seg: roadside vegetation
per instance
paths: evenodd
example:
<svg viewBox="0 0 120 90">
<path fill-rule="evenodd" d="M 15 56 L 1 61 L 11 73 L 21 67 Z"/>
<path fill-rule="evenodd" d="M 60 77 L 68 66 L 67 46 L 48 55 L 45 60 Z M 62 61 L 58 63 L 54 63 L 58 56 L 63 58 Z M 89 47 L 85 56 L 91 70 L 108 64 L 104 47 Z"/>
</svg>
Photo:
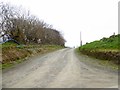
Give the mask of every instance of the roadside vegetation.
<svg viewBox="0 0 120 90">
<path fill-rule="evenodd" d="M 59 45 L 64 46 L 65 41 L 60 31 L 59 33 L 59 30 L 55 29 L 54 29 L 52 25 L 48 24 L 42 20 L 41 21 L 38 17 L 31 14 L 30 15 L 30 11 L 26 11 L 25 13 L 25 10 L 21 8 L 16 7 L 12 5 L 4 3 L 0 3 L 0 38 L 2 34 L 2 33 L 7 34 L 13 39 L 21 44 L 44 44 Z"/>
<path fill-rule="evenodd" d="M 99 59 L 103 61 L 104 63 L 104 61 L 108 63 L 113 63 L 117 65 L 120 65 L 120 60 L 119 62 L 120 58 L 120 48 L 119 50 L 120 46 L 119 42 L 120 38 L 120 34 L 116 35 L 113 35 L 108 38 L 105 38 L 105 37 L 100 40 L 95 41 L 88 43 L 87 43 L 84 45 L 80 47 L 79 48 L 78 52 L 80 52 L 86 55 Z"/>
<path fill-rule="evenodd" d="M 18 45 L 13 42 L 7 42 L 3 44 L 1 50 L 2 48 L 2 67 L 0 68 L 4 69 L 10 67 L 14 65 L 22 62 L 30 57 L 34 56 L 35 55 L 39 55 L 51 52 L 57 50 L 64 48 L 63 46 L 55 45 L 41 45 L 35 44 L 37 45 L 33 44 L 35 45 Z"/>
<path fill-rule="evenodd" d="M 18 42 L 19 44 L 19 45 L 16 43 L 12 41 L 11 41 L 1 44 L 2 48 L 1 46 L 0 49 L 2 49 L 2 61 L 0 61 L 3 69 L 4 68 L 5 68 L 15 64 L 18 63 L 22 62 L 26 58 L 30 56 L 38 54 L 38 53 L 41 54 L 56 50 L 64 47 L 65 41 L 64 37 L 62 35 L 60 31 L 56 29 L 51 25 L 46 23 L 46 22 L 31 14 L 30 15 L 30 11 L 27 11 L 19 7 L 18 7 L 5 3 L 1 2 L 3 3 L 0 3 L 0 40 L 5 39 L 4 36 L 5 35 L 9 35 L 9 37 L 13 40 Z"/>
</svg>

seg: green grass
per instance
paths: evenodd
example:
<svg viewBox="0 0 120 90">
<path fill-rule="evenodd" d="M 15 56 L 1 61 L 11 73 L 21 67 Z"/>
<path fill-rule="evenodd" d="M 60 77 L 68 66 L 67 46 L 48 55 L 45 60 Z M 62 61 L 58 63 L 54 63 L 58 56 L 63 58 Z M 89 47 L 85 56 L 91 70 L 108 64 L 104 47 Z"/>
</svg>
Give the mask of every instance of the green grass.
<svg viewBox="0 0 120 90">
<path fill-rule="evenodd" d="M 10 63 L 5 63 L 7 64 L 2 64 L 2 68 L 1 66 L 0 69 L 3 69 L 8 68 L 14 65 Z"/>
<path fill-rule="evenodd" d="M 113 35 L 108 38 L 103 38 L 100 40 L 94 41 L 90 43 L 88 43 L 80 47 L 80 49 L 91 49 L 89 50 L 94 49 L 109 49 L 114 50 L 119 48 L 120 46 L 119 41 L 120 37 L 120 33 L 119 35 Z"/>
<path fill-rule="evenodd" d="M 120 34 L 116 35 L 113 35 L 108 38 L 105 38 L 105 37 L 99 40 L 94 41 L 86 44 L 80 47 L 79 48 L 78 52 L 82 52 L 81 53 L 97 59 L 101 61 L 100 63 L 103 64 L 110 63 L 108 64 L 116 68 L 119 64 L 120 65 L 119 61 L 120 59 Z"/>
<path fill-rule="evenodd" d="M 11 41 L 5 43 L 4 44 L 3 42 L 2 47 L 6 47 L 17 46 L 17 44 Z"/>
<path fill-rule="evenodd" d="M 15 59 L 17 60 L 13 62 L 15 63 L 11 62 L 12 63 L 8 62 L 0 65 L 0 70 L 3 69 L 9 68 L 15 65 L 16 64 L 18 64 L 24 61 L 25 59 L 26 58 L 22 58 L 18 59 Z"/>
</svg>

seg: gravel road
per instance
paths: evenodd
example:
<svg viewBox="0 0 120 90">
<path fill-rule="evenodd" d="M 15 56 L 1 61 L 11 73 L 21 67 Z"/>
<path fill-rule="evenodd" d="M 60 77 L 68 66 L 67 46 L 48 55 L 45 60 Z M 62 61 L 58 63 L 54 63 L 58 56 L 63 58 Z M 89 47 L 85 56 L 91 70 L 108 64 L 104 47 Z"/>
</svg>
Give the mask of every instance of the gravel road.
<svg viewBox="0 0 120 90">
<path fill-rule="evenodd" d="M 9 69 L 3 70 L 3 76 L 2 81 L 3 79 L 2 87 L 5 88 L 111 88 L 118 88 L 118 74 L 113 72 L 109 72 L 109 71 L 98 68 L 93 67 L 85 64 L 79 60 L 86 59 L 81 55 L 78 60 L 75 54 L 74 49 L 67 48 L 65 49 L 59 50 L 54 52 L 38 56 L 33 57 L 28 60 Z M 86 57 L 87 59 L 90 57 Z"/>
</svg>

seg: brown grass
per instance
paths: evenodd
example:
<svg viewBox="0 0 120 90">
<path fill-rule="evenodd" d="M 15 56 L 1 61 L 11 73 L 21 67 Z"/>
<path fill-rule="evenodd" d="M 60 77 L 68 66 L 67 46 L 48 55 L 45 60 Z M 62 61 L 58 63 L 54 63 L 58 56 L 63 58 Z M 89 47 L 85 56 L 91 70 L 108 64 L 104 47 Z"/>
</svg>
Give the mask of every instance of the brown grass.
<svg viewBox="0 0 120 90">
<path fill-rule="evenodd" d="M 30 53 L 29 51 L 24 49 L 25 50 L 21 49 L 11 48 L 9 49 L 3 49 L 2 52 L 2 63 L 4 64 L 5 63 L 9 63 L 7 62 L 11 63 L 16 60 L 23 58 L 31 54 Z"/>
</svg>

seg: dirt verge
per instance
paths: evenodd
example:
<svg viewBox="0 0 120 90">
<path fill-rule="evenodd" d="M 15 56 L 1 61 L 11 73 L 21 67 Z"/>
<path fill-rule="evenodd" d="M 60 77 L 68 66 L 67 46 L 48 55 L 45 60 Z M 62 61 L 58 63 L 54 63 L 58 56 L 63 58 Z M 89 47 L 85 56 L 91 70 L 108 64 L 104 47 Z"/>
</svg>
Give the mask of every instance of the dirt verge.
<svg viewBox="0 0 120 90">
<path fill-rule="evenodd" d="M 14 47 L 16 46 L 12 47 L 8 47 L 2 48 L 2 66 L 3 70 L 5 68 L 7 68 L 15 64 L 23 62 L 27 58 L 31 56 L 33 56 L 37 54 L 42 54 L 50 52 L 58 49 L 63 48 L 59 46 L 53 46 L 47 45 L 49 46 L 35 46 L 29 47 L 23 46 L 22 48 L 20 47 Z"/>
<path fill-rule="evenodd" d="M 94 57 L 98 59 L 111 61 L 116 64 L 118 64 L 116 65 L 120 64 L 120 60 L 119 62 L 120 58 L 120 51 L 116 51 L 112 50 L 114 51 L 110 50 L 80 50 L 80 52 L 89 56 L 90 56 Z"/>
</svg>

